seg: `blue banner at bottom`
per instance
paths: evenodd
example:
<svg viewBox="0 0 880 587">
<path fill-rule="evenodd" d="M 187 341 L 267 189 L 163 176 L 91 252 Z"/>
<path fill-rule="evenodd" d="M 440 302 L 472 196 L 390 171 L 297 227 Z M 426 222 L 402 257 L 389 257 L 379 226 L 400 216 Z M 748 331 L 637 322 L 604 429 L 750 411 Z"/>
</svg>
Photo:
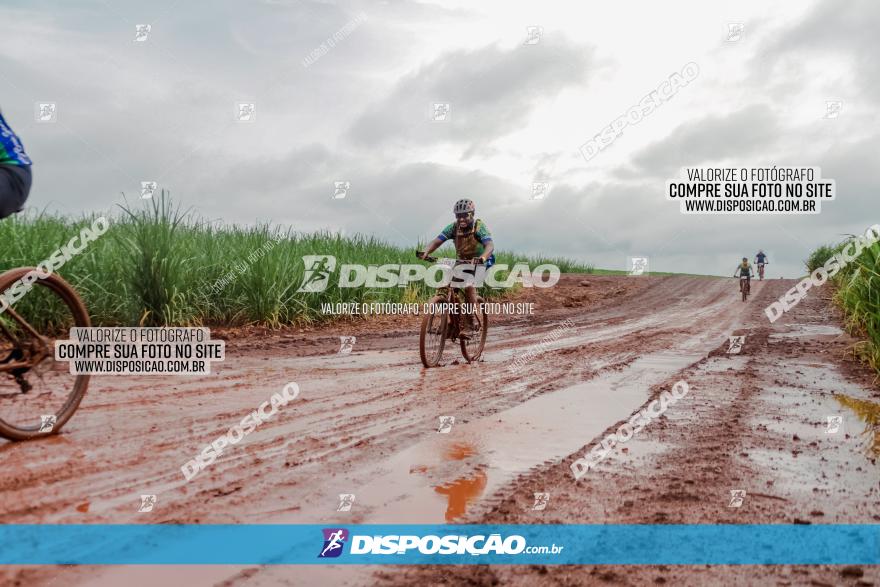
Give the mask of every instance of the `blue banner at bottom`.
<svg viewBox="0 0 880 587">
<path fill-rule="evenodd" d="M 397 525 L 64 525 L 0 525 L 0 564 L 77 564 L 100 565 L 184 564 L 372 564 L 562 564 L 683 565 L 706 564 L 752 565 L 807 564 L 880 564 L 880 525 Z"/>
</svg>

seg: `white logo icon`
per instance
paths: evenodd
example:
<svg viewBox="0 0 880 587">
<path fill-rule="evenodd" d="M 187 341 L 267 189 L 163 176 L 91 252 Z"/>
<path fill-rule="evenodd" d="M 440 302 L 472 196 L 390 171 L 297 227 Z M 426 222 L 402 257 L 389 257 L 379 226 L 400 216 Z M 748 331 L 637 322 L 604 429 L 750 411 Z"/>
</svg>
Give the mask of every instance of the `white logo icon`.
<svg viewBox="0 0 880 587">
<path fill-rule="evenodd" d="M 57 107 L 56 103 L 47 102 L 45 103 L 35 103 L 35 118 L 37 122 L 46 123 L 53 123 L 57 121 Z"/>
<path fill-rule="evenodd" d="M 746 495 L 746 491 L 740 489 L 730 490 L 731 498 L 728 507 L 738 508 L 742 506 L 744 502 Z"/>
<path fill-rule="evenodd" d="M 532 185 L 532 189 L 531 200 L 540 200 L 544 199 L 547 195 L 549 191 L 549 183 L 545 182 L 534 182 Z"/>
<path fill-rule="evenodd" d="M 145 42 L 148 38 L 151 28 L 151 24 L 135 24 L 135 35 L 134 42 Z"/>
<path fill-rule="evenodd" d="M 431 120 L 435 122 L 445 122 L 451 119 L 451 107 L 450 103 L 432 103 Z"/>
<path fill-rule="evenodd" d="M 826 119 L 835 119 L 839 117 L 842 109 L 842 101 L 838 100 L 826 100 L 826 111 L 824 117 Z"/>
<path fill-rule="evenodd" d="M 629 257 L 629 263 L 628 274 L 631 276 L 637 276 L 642 275 L 646 273 L 648 269 L 648 257 Z"/>
<path fill-rule="evenodd" d="M 341 345 L 338 354 L 350 354 L 356 341 L 356 336 L 340 336 Z"/>
<path fill-rule="evenodd" d="M 727 42 L 737 42 L 742 39 L 744 32 L 744 23 L 728 23 Z"/>
<path fill-rule="evenodd" d="M 152 198 L 158 186 L 157 182 L 153 181 L 141 181 L 141 199 L 148 199 Z"/>
<path fill-rule="evenodd" d="M 545 510 L 549 502 L 550 494 L 542 492 L 534 492 L 534 504 L 532 510 L 536 511 L 540 511 Z"/>
<path fill-rule="evenodd" d="M 355 494 L 339 494 L 339 504 L 336 511 L 351 511 L 355 498 Z"/>
<path fill-rule="evenodd" d="M 439 416 L 440 424 L 437 433 L 449 433 L 451 430 L 455 422 L 455 416 Z"/>
<path fill-rule="evenodd" d="M 729 347 L 727 351 L 728 354 L 739 354 L 743 348 L 746 335 L 740 336 L 729 336 Z"/>
<path fill-rule="evenodd" d="M 350 189 L 351 185 L 350 181 L 334 181 L 334 190 L 333 199 L 342 199 L 346 198 Z"/>
<path fill-rule="evenodd" d="M 301 293 L 313 293 L 325 291 L 329 283 L 329 279 L 336 266 L 336 257 L 327 255 L 304 255 L 303 260 L 305 270 L 303 281 L 300 287 L 297 291 Z"/>
<path fill-rule="evenodd" d="M 535 45 L 539 43 L 542 37 L 543 33 L 543 27 L 539 26 L 526 26 L 527 36 L 524 45 Z"/>
<path fill-rule="evenodd" d="M 141 504 L 139 507 L 138 512 L 152 512 L 155 505 L 157 501 L 156 495 L 141 494 Z"/>
<path fill-rule="evenodd" d="M 251 122 L 255 121 L 256 111 L 255 103 L 237 103 L 236 120 L 239 122 Z"/>
<path fill-rule="evenodd" d="M 57 420 L 56 416 L 54 415 L 41 415 L 40 418 L 41 422 L 40 423 L 39 432 L 50 432 L 53 430 Z"/>
<path fill-rule="evenodd" d="M 843 417 L 840 415 L 833 415 L 827 417 L 827 421 L 826 434 L 834 434 L 840 431 L 843 421 Z"/>
</svg>

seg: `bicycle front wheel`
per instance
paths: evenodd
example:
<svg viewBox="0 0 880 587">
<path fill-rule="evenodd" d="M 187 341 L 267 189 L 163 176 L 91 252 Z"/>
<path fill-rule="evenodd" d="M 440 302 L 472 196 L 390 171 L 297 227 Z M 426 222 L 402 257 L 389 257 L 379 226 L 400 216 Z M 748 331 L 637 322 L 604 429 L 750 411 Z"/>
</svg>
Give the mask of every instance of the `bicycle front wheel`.
<svg viewBox="0 0 880 587">
<path fill-rule="evenodd" d="M 15 291 L 17 298 L 11 305 L 0 301 L 0 424 L 0 435 L 13 440 L 26 440 L 45 436 L 58 432 L 78 408 L 88 386 L 89 375 L 70 375 L 68 362 L 55 360 L 55 340 L 67 340 L 71 327 L 87 327 L 91 325 L 88 313 L 78 294 L 64 279 L 54 274 L 34 280 L 28 288 L 25 281 L 19 281 L 31 272 L 34 268 L 16 268 L 0 274 L 0 294 L 7 303 Z"/>
<path fill-rule="evenodd" d="M 428 310 L 422 320 L 420 335 L 420 354 L 423 365 L 428 368 L 437 366 L 440 361 L 445 344 L 449 317 L 445 302 L 446 298 L 440 295 L 432 297 L 428 304 Z"/>
<path fill-rule="evenodd" d="M 478 311 L 474 315 L 474 330 L 469 338 L 460 340 L 461 349 L 463 357 L 469 362 L 473 362 L 479 360 L 483 352 L 487 336 L 488 326 L 488 319 L 485 310 L 485 303 L 483 297 L 477 297 L 477 304 Z"/>
</svg>

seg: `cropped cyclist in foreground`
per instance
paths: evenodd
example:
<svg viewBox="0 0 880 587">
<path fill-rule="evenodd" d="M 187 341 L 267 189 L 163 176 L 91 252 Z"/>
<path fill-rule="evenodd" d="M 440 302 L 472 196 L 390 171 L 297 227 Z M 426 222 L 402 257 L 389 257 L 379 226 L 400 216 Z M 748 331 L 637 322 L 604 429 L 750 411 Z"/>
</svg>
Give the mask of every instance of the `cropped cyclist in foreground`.
<svg viewBox="0 0 880 587">
<path fill-rule="evenodd" d="M 32 179 L 31 168 L 32 162 L 25 152 L 23 144 L 0 113 L 0 218 L 4 218 L 22 210 L 30 191 Z"/>
<path fill-rule="evenodd" d="M 471 260 L 476 264 L 484 264 L 488 268 L 495 263 L 494 246 L 491 234 L 481 219 L 475 219 L 475 203 L 469 199 L 460 199 L 454 206 L 455 222 L 446 226 L 437 237 L 430 242 L 422 255 L 424 259 L 448 240 L 453 239 L 458 259 Z M 466 302 L 474 307 L 477 302 L 477 295 L 475 286 L 471 283 L 465 287 Z M 466 328 L 461 334 L 465 339 L 473 333 L 474 322 L 472 313 L 467 313 L 465 322 Z M 473 277 L 476 266 L 468 271 Z"/>
</svg>

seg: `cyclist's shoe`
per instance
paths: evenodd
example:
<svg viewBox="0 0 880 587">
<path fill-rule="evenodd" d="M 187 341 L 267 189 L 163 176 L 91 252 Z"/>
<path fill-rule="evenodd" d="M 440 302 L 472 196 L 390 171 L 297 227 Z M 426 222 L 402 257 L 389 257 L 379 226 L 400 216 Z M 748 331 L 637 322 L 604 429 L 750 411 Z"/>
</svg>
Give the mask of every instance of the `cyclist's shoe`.
<svg viewBox="0 0 880 587">
<path fill-rule="evenodd" d="M 0 364 L 4 364 L 10 362 L 14 360 L 19 360 L 23 359 L 24 355 L 22 351 L 18 348 L 13 348 L 6 357 L 0 359 Z"/>
</svg>

